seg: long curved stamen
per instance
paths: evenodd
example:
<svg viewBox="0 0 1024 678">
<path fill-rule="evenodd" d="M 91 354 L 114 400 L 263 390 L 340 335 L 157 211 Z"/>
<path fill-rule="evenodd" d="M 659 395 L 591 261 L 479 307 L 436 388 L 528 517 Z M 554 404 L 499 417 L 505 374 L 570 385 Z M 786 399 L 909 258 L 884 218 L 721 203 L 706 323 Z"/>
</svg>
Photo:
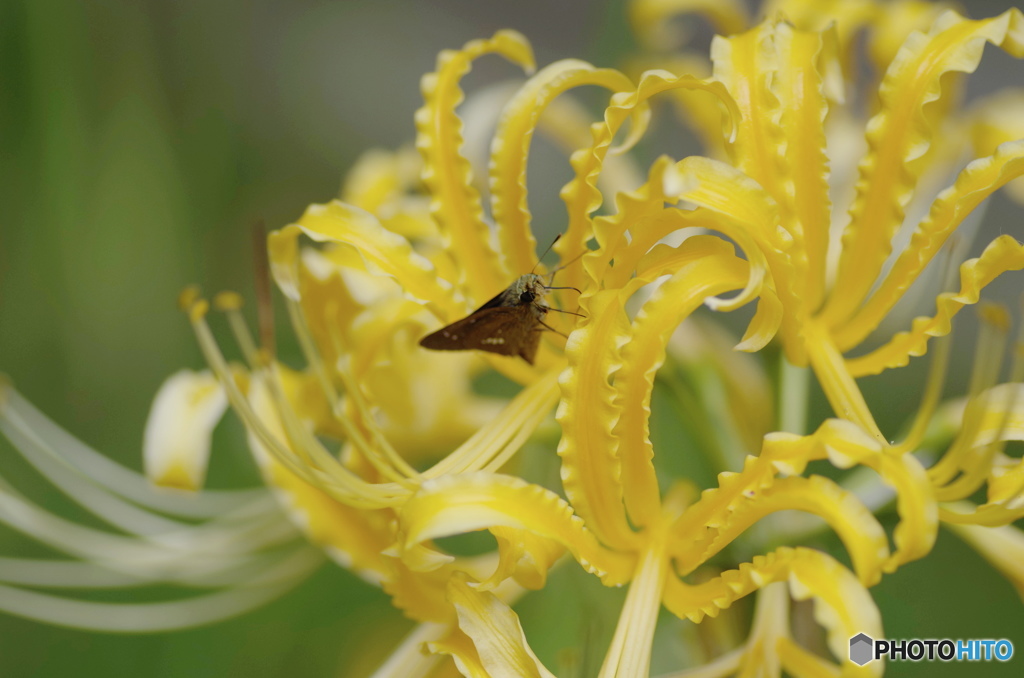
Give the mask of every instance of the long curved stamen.
<svg viewBox="0 0 1024 678">
<path fill-rule="evenodd" d="M 276 460 L 301 479 L 355 505 L 379 508 L 407 495 L 406 491 L 395 485 L 382 484 L 376 485 L 367 483 L 345 468 L 316 443 L 313 447 L 323 466 L 314 467 L 299 456 L 300 450 L 293 451 L 272 432 L 256 412 L 242 393 L 205 320 L 208 305 L 205 301 L 193 298 L 189 310 L 189 316 L 205 359 L 220 380 L 236 413 L 242 418 L 248 429 Z M 293 434 L 309 437 L 297 422 L 290 420 L 287 409 L 282 412 L 282 425 Z M 268 388 L 273 388 L 273 379 L 269 379 Z"/>
<path fill-rule="evenodd" d="M 356 428 L 351 420 L 340 411 L 340 399 L 334 387 L 329 373 L 302 316 L 301 309 L 297 303 L 290 298 L 286 298 L 286 304 L 294 331 L 298 339 L 305 358 L 312 368 L 328 402 L 335 419 L 345 432 L 346 437 L 377 471 L 387 479 L 414 489 L 415 483 L 409 482 L 408 478 L 416 475 L 415 470 L 408 465 L 386 441 L 382 435 L 376 437 L 384 443 L 383 452 L 364 437 L 363 433 Z M 280 403 L 282 408 L 290 408 L 286 399 L 281 398 Z M 396 469 L 392 460 L 401 460 L 401 469 Z"/>
<path fill-rule="evenodd" d="M 991 305 L 983 305 L 979 310 L 980 324 L 976 349 L 976 355 L 969 386 L 967 411 L 964 416 L 964 427 L 945 455 L 929 471 L 929 477 L 937 487 L 944 487 L 940 492 L 940 499 L 947 501 L 962 498 L 967 495 L 957 494 L 957 489 L 967 483 L 973 485 L 976 479 L 966 480 L 963 475 L 959 483 L 953 480 L 959 472 L 966 471 L 965 466 L 972 451 L 980 420 L 976 417 L 967 416 L 971 409 L 984 406 L 980 399 L 981 394 L 996 384 L 1006 342 L 1009 319 L 1005 309 Z M 982 454 L 990 457 L 994 450 Z"/>
</svg>

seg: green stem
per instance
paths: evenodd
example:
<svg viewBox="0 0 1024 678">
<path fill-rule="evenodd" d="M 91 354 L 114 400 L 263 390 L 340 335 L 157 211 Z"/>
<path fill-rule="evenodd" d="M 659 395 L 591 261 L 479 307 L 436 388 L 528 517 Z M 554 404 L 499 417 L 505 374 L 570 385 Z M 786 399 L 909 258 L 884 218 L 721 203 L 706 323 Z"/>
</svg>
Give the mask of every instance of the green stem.
<svg viewBox="0 0 1024 678">
<path fill-rule="evenodd" d="M 779 430 L 800 435 L 806 435 L 810 369 L 805 367 L 797 367 L 787 361 L 784 354 L 780 352 L 778 422 Z"/>
</svg>

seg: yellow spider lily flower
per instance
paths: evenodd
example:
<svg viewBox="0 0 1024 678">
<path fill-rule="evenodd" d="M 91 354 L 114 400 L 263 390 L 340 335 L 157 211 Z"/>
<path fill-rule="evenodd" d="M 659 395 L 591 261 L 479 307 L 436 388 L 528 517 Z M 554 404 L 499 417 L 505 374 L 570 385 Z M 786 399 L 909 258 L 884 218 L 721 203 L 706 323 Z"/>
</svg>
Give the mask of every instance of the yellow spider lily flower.
<svg viewBox="0 0 1024 678">
<path fill-rule="evenodd" d="M 569 338 L 560 407 L 562 478 L 567 500 L 511 477 L 480 474 L 439 478 L 421 486 L 402 516 L 407 549 L 438 537 L 493 526 L 520 528 L 564 545 L 579 563 L 610 585 L 630 581 L 630 592 L 601 675 L 645 675 L 659 606 L 697 621 L 771 579 L 777 565 L 825 610 L 843 577 L 835 567 L 817 566 L 832 577 L 812 587 L 798 575 L 807 552 L 786 550 L 751 565 L 757 584 L 741 585 L 744 569 L 691 588 L 670 573 L 690 573 L 760 518 L 777 510 L 794 509 L 821 515 L 846 544 L 862 586 L 875 584 L 881 575 L 930 552 L 938 523 L 938 502 L 964 497 L 985 477 L 993 442 L 1013 437 L 1018 408 L 1014 398 L 995 389 L 977 396 L 947 459 L 975 459 L 955 486 L 944 486 L 912 456 L 913 438 L 895 448 L 883 437 L 854 379 L 898 366 L 923 353 L 930 338 L 947 334 L 951 317 L 999 273 L 1024 268 L 1024 246 L 1005 235 L 961 268 L 961 290 L 937 298 L 938 312 L 865 356 L 844 358 L 874 330 L 971 209 L 1024 170 L 1021 142 L 1009 142 L 965 168 L 955 185 L 941 192 L 890 270 L 882 269 L 927 159 L 944 149 L 930 141 L 943 112 L 942 75 L 974 70 L 986 41 L 1024 57 L 1024 16 L 1015 9 L 991 20 L 969 21 L 949 12 L 938 17 L 927 33 L 912 33 L 893 56 L 880 83 L 881 105 L 867 126 L 867 148 L 843 237 L 833 278 L 829 259 L 831 214 L 825 120 L 842 93 L 828 74 L 842 72 L 837 32 L 800 29 L 775 20 L 713 44 L 714 80 L 726 86 L 735 128 L 725 144 L 731 163 L 695 157 L 654 165 L 649 183 L 618 201 L 618 214 L 589 221 L 600 197 L 593 188 L 605 149 L 627 113 L 682 80 L 665 73 L 644 73 L 634 94 L 618 96 L 593 131 L 594 145 L 573 158 L 578 177 L 564 190 L 572 223 L 588 223 L 599 246 L 583 258 L 581 307 L 586 317 Z M 759 455 L 688 507 L 679 489 L 661 495 L 649 437 L 650 393 L 671 329 L 702 303 L 728 311 L 756 297 L 761 301 L 740 348 L 756 351 L 778 330 L 790 361 L 812 367 L 838 416 L 809 437 L 769 434 Z M 894 552 L 868 509 L 840 486 L 821 477 L 800 477 L 808 462 L 827 458 L 840 467 L 867 466 L 896 488 L 899 523 L 894 533 Z M 650 248 L 663 236 L 691 225 L 725 232 L 746 252 L 746 262 L 699 236 L 675 248 Z M 870 625 L 871 604 L 825 614 L 834 654 L 842 657 L 844 619 Z M 631 294 L 663 273 L 671 275 L 632 317 L 623 310 Z M 1002 525 L 1020 516 L 1004 506 L 985 506 L 976 519 Z M 507 631 L 508 652 L 524 655 L 520 631 Z M 679 200 L 698 207 L 690 212 L 665 210 L 663 202 Z M 972 520 L 943 508 L 947 521 Z M 740 289 L 729 301 L 716 295 Z"/>
<path fill-rule="evenodd" d="M 1022 465 L 1002 445 L 1024 437 L 1020 384 L 998 385 L 992 361 L 980 361 L 968 400 L 947 409 L 946 452 L 929 471 L 910 453 L 928 434 L 932 403 L 899 447 L 883 438 L 854 378 L 901 365 L 947 331 L 951 317 L 1001 271 L 1024 266 L 1021 245 L 1004 237 L 962 268 L 960 294 L 939 296 L 939 312 L 870 354 L 846 359 L 889 312 L 971 208 L 1024 170 L 1019 142 L 999 145 L 943 194 L 886 274 L 891 239 L 927 160 L 942 152 L 928 128 L 946 115 L 938 82 L 946 73 L 973 70 L 985 40 L 1021 52 L 1021 14 L 974 22 L 943 14 L 928 33 L 909 33 L 907 21 L 886 23 L 874 3 L 833 3 L 842 27 L 819 30 L 807 3 L 788 2 L 796 26 L 776 19 L 713 44 L 713 78 L 650 70 L 636 80 L 574 60 L 559 61 L 533 74 L 508 102 L 492 143 L 489 220 L 463 148 L 459 81 L 477 57 L 496 53 L 532 72 L 532 53 L 522 36 L 506 31 L 443 54 L 423 83 L 425 106 L 416 114 L 418 157 L 377 152 L 362 159 L 337 200 L 316 206 L 269 238 L 270 263 L 308 366 L 294 371 L 276 360 L 269 337 L 251 338 L 236 294 L 218 294 L 213 305 L 226 315 L 247 365 L 227 361 L 207 322 L 210 304 L 190 290 L 182 299 L 213 375 L 184 373 L 171 379 L 158 396 L 147 431 L 146 468 L 155 483 L 196 491 L 202 486 L 210 432 L 228 401 L 241 418 L 261 471 L 293 525 L 334 560 L 380 588 L 418 625 L 375 676 L 428 675 L 443 662 L 467 676 L 549 676 L 510 605 L 526 590 L 542 589 L 558 561 L 574 562 L 608 586 L 629 586 L 600 677 L 649 675 L 661 607 L 680 619 L 701 623 L 757 592 L 757 613 L 748 640 L 690 675 L 880 675 L 881 663 L 858 667 L 845 660 L 848 638 L 862 632 L 881 638 L 881 621 L 867 587 L 931 549 L 940 515 L 1018 584 L 1021 571 L 999 549 L 1020 550 L 1019 532 L 1005 526 L 1021 514 Z M 756 300 L 756 312 L 737 348 L 756 352 L 778 334 L 792 363 L 812 366 L 837 414 L 806 436 L 800 423 L 772 434 L 770 404 L 754 383 L 722 417 L 746 417 L 727 439 L 717 484 L 698 493 L 692 480 L 657 471 L 651 425 L 655 380 L 666 364 L 674 331 L 702 305 L 728 312 Z M 566 232 L 556 246 L 566 285 L 578 288 L 580 314 L 551 320 L 568 338 L 548 333 L 534 364 L 503 356 L 429 353 L 416 343 L 425 333 L 458 319 L 538 263 L 524 180 L 532 134 L 557 96 L 580 85 L 598 85 L 613 93 L 603 116 L 590 131 L 570 158 L 574 177 L 561 193 L 568 210 Z M 877 22 L 880 28 L 872 53 L 886 64 L 880 107 L 867 129 L 868 147 L 842 246 L 832 245 L 826 120 L 839 101 L 853 33 Z M 598 216 L 607 163 L 642 134 L 651 97 L 682 92 L 716 128 L 729 161 L 700 157 L 655 160 L 642 184 L 615 195 L 614 210 Z M 760 520 L 788 510 L 819 517 L 845 546 L 851 567 L 822 551 L 791 545 L 741 557 L 708 577 L 709 566 Z M 257 571 L 248 584 L 275 592 L 303 576 L 307 562 L 261 571 L 263 539 L 295 537 L 279 510 L 266 509 L 244 527 L 261 535 L 212 560 L 216 577 L 184 570 L 202 585 L 224 586 L 229 573 Z M 562 494 L 516 476 L 510 461 L 557 407 Z M 899 522 L 890 539 L 866 502 L 838 482 L 806 471 L 815 462 L 868 470 L 894 489 Z M 25 531 L 43 525 L 62 548 L 95 559 L 82 534 L 30 509 L 0 486 L 0 515 Z M 0 391 L 0 426 L 21 447 L 49 458 L 32 431 L 52 431 L 12 392 Z M 724 33 L 739 30 L 745 19 L 732 3 L 637 2 L 640 25 L 656 25 L 666 12 L 695 5 L 713 13 Z M 789 601 L 812 600 L 833 658 L 803 648 L 789 628 Z M 442 538 L 488 529 L 498 548 L 477 557 L 447 552 Z M 477 396 L 471 380 L 488 366 L 522 388 L 509 400 Z M 154 516 L 128 512 L 114 527 L 149 538 Z M 727 388 L 758 381 L 739 363 L 720 369 Z M 0 606 L 23 615 L 34 599 L 0 588 Z M 103 499 L 112 522 L 125 505 L 109 481 Z M 180 524 L 154 523 L 174 536 L 195 534 L 202 556 L 209 543 Z M 980 507 L 963 501 L 987 481 L 990 501 Z M 224 617 L 264 599 L 253 594 L 225 606 Z M 87 533 L 127 552 L 135 543 Z M 64 608 L 44 618 L 71 624 Z M 1011 125 L 996 121 L 986 144 Z M 986 328 L 1006 325 L 992 310 Z M 86 473 L 102 483 L 102 466 Z M 222 528 L 213 512 L 199 516 Z"/>
<path fill-rule="evenodd" d="M 425 105 L 417 114 L 419 164 L 404 154 L 373 153 L 358 164 L 338 200 L 310 207 L 299 221 L 269 235 L 269 266 L 283 296 L 309 368 L 299 373 L 281 366 L 248 334 L 236 294 L 217 295 L 213 305 L 225 312 L 249 367 L 230 365 L 223 356 L 205 319 L 210 305 L 191 290 L 182 297 L 206 357 L 232 405 L 242 418 L 264 475 L 306 534 L 339 562 L 389 592 L 395 605 L 423 625 L 414 637 L 431 642 L 437 656 L 451 653 L 458 662 L 471 661 L 471 642 L 455 622 L 462 613 L 453 598 L 451 579 L 461 572 L 508 602 L 526 587 L 538 588 L 564 548 L 520 530 L 493 530 L 499 544 L 498 552 L 471 559 L 404 545 L 400 517 L 408 500 L 422 485 L 451 476 L 467 476 L 502 469 L 553 410 L 558 399 L 557 377 L 565 363 L 563 340 L 553 331 L 543 344 L 533 366 L 517 359 L 481 354 L 491 367 L 524 386 L 509 402 L 476 396 L 470 382 L 481 367 L 479 355 L 426 352 L 417 341 L 438 322 L 451 323 L 537 265 L 525 188 L 529 141 L 542 113 L 563 92 L 582 85 L 597 85 L 613 92 L 633 90 L 633 83 L 620 72 L 566 59 L 538 71 L 508 102 L 493 139 L 490 184 L 494 230 L 489 226 L 462 150 L 461 121 L 454 111 L 463 99 L 458 82 L 476 58 L 495 53 L 532 72 L 533 59 L 528 43 L 515 32 L 503 31 L 440 55 L 436 71 L 423 78 Z M 556 249 L 571 276 L 588 237 L 582 220 L 569 230 Z M 648 107 L 640 104 L 630 112 L 635 133 L 642 131 Z M 381 671 L 407 671 L 407 658 L 397 657 Z M 550 320 L 552 327 L 569 329 L 576 315 Z M 339 450 L 330 449 L 322 439 L 336 439 Z"/>
</svg>

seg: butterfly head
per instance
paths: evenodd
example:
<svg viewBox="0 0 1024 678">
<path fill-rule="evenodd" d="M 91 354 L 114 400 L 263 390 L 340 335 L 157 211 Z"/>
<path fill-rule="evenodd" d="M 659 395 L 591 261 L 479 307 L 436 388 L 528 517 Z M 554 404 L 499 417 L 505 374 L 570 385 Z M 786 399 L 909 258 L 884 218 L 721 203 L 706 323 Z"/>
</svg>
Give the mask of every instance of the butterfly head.
<svg viewBox="0 0 1024 678">
<path fill-rule="evenodd" d="M 514 282 L 510 289 L 510 296 L 513 303 L 517 305 L 531 305 L 541 308 L 544 299 L 547 293 L 547 289 L 540 275 L 530 273 L 522 276 Z"/>
</svg>

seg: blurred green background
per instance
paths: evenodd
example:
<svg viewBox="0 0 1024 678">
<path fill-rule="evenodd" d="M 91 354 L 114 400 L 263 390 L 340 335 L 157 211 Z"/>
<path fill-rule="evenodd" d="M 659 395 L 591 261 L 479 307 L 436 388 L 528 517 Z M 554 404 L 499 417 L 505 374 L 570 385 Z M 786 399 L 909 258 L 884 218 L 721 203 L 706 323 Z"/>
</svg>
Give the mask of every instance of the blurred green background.
<svg viewBox="0 0 1024 678">
<path fill-rule="evenodd" d="M 518 29 L 533 41 L 540 64 L 571 56 L 614 67 L 631 46 L 622 1 L 482 2 L 451 0 L 338 2 L 62 0 L 0 0 L 0 367 L 27 398 L 73 433 L 115 459 L 138 469 L 143 426 L 153 392 L 175 370 L 203 365 L 186 322 L 174 304 L 184 285 L 199 281 L 208 292 L 230 287 L 249 295 L 252 278 L 250 224 L 260 218 L 274 229 L 297 217 L 307 204 L 334 197 L 346 168 L 368 147 L 411 144 L 420 75 L 432 69 L 437 52 L 506 27 Z M 353 658 L 387 650 L 408 627 L 380 593 L 330 565 L 289 597 L 247 617 L 204 629 L 149 637 L 98 635 L 54 628 L 0 615 L 0 676 L 343 676 L 370 669 Z M 1024 656 L 1024 613 L 1014 590 L 953 537 L 943 534 L 934 556 L 905 568 L 874 590 L 891 637 L 1012 637 Z M 1020 210 L 999 197 L 988 211 L 989 230 L 1019 230 Z M 529 602 L 524 622 L 544 629 L 565 606 Z M 953 666 L 892 667 L 890 675 L 960 675 Z M 488 61 L 472 77 L 478 82 L 510 75 L 512 70 Z M 557 183 L 541 196 L 540 214 L 557 220 Z M 895 422 L 917 405 L 889 388 Z M 986 17 L 1012 4 L 1004 2 L 971 2 L 970 14 Z M 1021 657 L 1011 667 L 981 666 L 971 675 L 1020 675 Z M 0 555 L 17 555 L 22 541 L 0 530 Z M 988 70 L 976 88 L 1005 80 L 1006 71 Z M 17 466 L 3 441 L 0 464 Z M 243 449 L 214 452 L 243 461 Z M 1020 290 L 1019 277 L 1003 289 Z"/>
</svg>

